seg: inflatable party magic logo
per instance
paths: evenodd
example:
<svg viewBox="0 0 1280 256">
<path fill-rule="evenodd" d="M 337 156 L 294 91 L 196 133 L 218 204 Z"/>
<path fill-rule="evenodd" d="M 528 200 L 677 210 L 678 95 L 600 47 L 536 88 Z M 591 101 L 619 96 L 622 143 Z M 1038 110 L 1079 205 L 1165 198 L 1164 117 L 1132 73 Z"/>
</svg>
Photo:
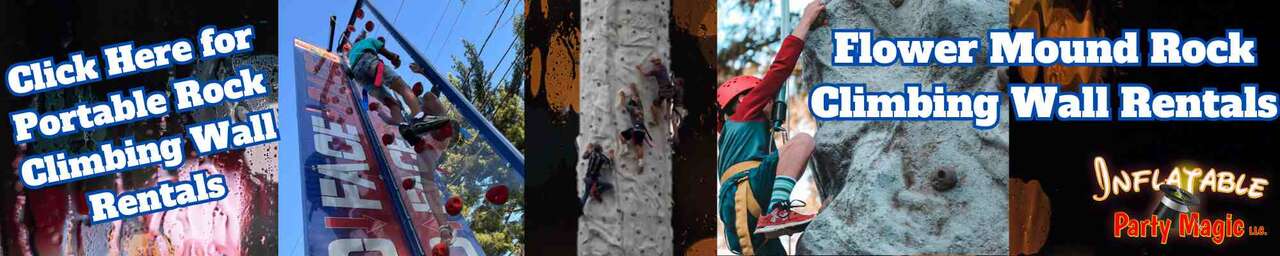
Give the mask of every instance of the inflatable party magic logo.
<svg viewBox="0 0 1280 256">
<path fill-rule="evenodd" d="M 1229 239 L 1268 235 L 1263 225 L 1247 225 L 1245 219 L 1228 211 L 1221 214 L 1221 218 L 1201 211 L 1200 206 L 1209 194 L 1218 194 L 1242 200 L 1260 200 L 1269 184 L 1268 179 L 1244 173 L 1185 165 L 1174 166 L 1162 180 L 1161 169 L 1145 169 L 1133 171 L 1119 170 L 1113 174 L 1104 158 L 1099 156 L 1092 159 L 1098 193 L 1091 196 L 1092 201 L 1103 202 L 1123 194 L 1153 194 L 1154 206 L 1149 213 L 1132 214 L 1122 211 L 1115 211 L 1112 215 L 1111 236 L 1115 238 L 1138 239 L 1158 239 L 1161 245 L 1168 244 L 1169 238 L 1175 236 L 1186 239 L 1206 239 L 1219 246 Z M 1151 189 L 1144 193 L 1144 187 Z"/>
</svg>

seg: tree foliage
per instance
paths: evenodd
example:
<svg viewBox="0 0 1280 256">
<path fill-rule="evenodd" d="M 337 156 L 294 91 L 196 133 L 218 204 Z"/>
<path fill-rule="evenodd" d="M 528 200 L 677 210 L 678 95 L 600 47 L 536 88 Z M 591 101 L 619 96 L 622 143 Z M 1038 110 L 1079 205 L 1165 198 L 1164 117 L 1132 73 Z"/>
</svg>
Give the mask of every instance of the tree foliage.
<svg viewBox="0 0 1280 256">
<path fill-rule="evenodd" d="M 523 177 L 516 173 L 470 125 L 463 122 L 459 135 L 445 154 L 440 165 L 446 172 L 443 176 L 450 193 L 460 197 L 464 202 L 464 215 L 486 255 L 519 255 L 523 249 L 524 233 L 523 216 L 524 204 Z M 451 84 L 520 151 L 524 152 L 524 103 L 521 93 L 524 70 L 523 46 L 518 41 L 511 51 L 518 56 L 511 58 L 511 77 L 502 77 L 507 67 L 500 65 L 487 68 L 474 43 L 463 39 L 465 50 L 461 57 L 455 55 L 452 73 L 448 77 Z M 510 190 L 509 201 L 501 206 L 485 202 L 485 192 L 497 185 L 506 185 Z M 451 109 L 449 116 L 455 120 L 463 120 L 455 109 Z M 515 32 L 518 36 L 523 30 L 517 21 Z M 502 66 L 504 70 L 490 70 Z M 453 104 L 445 104 L 449 108 L 453 108 Z M 514 20 L 522 20 L 518 15 Z M 499 48 L 490 50 L 509 50 Z"/>
<path fill-rule="evenodd" d="M 781 42 L 790 31 L 779 27 L 777 10 L 781 8 L 780 4 L 772 1 L 754 0 L 718 0 L 719 36 L 717 44 L 717 69 L 721 79 L 742 74 L 745 68 L 759 67 L 765 65 L 776 51 L 776 47 L 770 47 Z"/>
</svg>

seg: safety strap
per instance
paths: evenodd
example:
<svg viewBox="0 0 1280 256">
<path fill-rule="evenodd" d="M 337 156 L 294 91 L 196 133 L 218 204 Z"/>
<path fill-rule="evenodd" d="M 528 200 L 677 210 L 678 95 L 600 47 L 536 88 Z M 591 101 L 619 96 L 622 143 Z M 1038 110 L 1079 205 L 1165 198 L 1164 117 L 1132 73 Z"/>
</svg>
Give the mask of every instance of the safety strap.
<svg viewBox="0 0 1280 256">
<path fill-rule="evenodd" d="M 730 166 L 721 177 L 722 184 L 737 184 L 738 191 L 750 191 L 751 187 L 750 182 L 745 182 L 749 176 L 749 171 L 759 166 L 762 162 L 753 160 L 751 161 L 746 161 Z M 763 215 L 763 212 L 753 195 L 751 193 L 747 193 L 747 195 L 752 195 L 747 198 L 749 203 L 747 208 L 752 215 L 757 216 Z M 737 174 L 742 173 L 742 175 Z"/>
<path fill-rule="evenodd" d="M 761 161 L 744 161 L 730 167 L 722 174 L 721 181 L 722 186 L 736 186 L 736 190 L 734 194 L 735 232 L 737 234 L 742 253 L 745 255 L 754 255 L 751 237 L 752 233 L 749 229 L 748 216 L 754 216 L 758 217 L 762 215 L 762 211 L 757 201 L 752 192 L 749 177 L 750 171 L 761 165 Z"/>
<path fill-rule="evenodd" d="M 373 86 L 375 87 L 379 87 L 379 88 L 383 87 L 383 77 L 385 70 L 384 63 L 380 61 L 379 61 L 377 62 L 376 63 L 376 70 L 373 81 Z"/>
</svg>

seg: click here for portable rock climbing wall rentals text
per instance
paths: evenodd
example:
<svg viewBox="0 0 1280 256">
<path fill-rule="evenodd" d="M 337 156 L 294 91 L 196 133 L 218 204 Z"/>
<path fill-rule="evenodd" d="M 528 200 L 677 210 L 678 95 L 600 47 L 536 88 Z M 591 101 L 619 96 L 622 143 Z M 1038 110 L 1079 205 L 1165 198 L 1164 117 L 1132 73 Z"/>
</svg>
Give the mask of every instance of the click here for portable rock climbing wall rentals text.
<svg viewBox="0 0 1280 256">
<path fill-rule="evenodd" d="M 155 139 L 115 138 L 96 145 L 88 152 L 67 152 L 60 150 L 25 156 L 19 163 L 18 177 L 25 188 L 35 190 L 128 171 L 159 166 L 173 171 L 185 163 L 184 147 L 188 138 L 197 156 L 204 156 L 278 140 L 275 113 L 269 109 L 251 113 L 240 120 L 222 118 L 185 125 L 185 134 L 174 134 Z M 226 80 L 200 81 L 194 77 L 172 80 L 168 85 L 168 91 L 149 91 L 143 86 L 109 93 L 105 101 L 80 103 L 73 107 L 44 111 L 31 108 L 8 113 L 12 139 L 19 144 L 54 138 L 191 111 L 201 108 L 269 95 L 263 71 L 241 66 Z M 253 48 L 254 28 L 250 26 L 228 29 L 206 26 L 196 32 L 195 42 L 184 38 L 138 46 L 132 41 L 102 46 L 98 58 L 81 51 L 68 54 L 64 59 L 53 56 L 10 65 L 5 72 L 5 84 L 8 92 L 17 97 L 28 97 L 74 87 L 151 71 L 166 70 L 174 66 L 251 52 Z M 162 182 L 152 187 L 119 193 L 109 190 L 89 191 L 85 195 L 91 222 L 98 223 L 126 218 L 220 200 L 229 193 L 224 176 L 212 169 L 195 171 L 185 180 Z"/>
</svg>

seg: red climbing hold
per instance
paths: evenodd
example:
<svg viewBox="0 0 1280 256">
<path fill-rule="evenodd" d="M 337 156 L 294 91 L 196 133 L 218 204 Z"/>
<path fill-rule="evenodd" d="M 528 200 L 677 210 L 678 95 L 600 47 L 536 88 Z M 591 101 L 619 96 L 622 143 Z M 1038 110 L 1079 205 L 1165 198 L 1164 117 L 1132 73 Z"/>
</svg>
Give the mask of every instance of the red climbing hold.
<svg viewBox="0 0 1280 256">
<path fill-rule="evenodd" d="M 486 200 L 491 204 L 502 205 L 506 203 L 508 199 L 509 190 L 507 186 L 503 185 L 497 185 L 488 189 L 485 195 Z"/>
<path fill-rule="evenodd" d="M 443 126 L 432 132 L 432 136 L 435 140 L 442 141 L 452 136 L 454 132 L 454 127 L 452 123 L 448 123 Z"/>
<path fill-rule="evenodd" d="M 368 31 L 372 31 L 374 28 L 374 23 L 371 21 L 367 21 L 365 24 L 365 30 Z"/>
<path fill-rule="evenodd" d="M 457 196 L 451 196 L 446 204 L 446 212 L 452 216 L 457 216 L 461 212 L 462 208 L 462 200 Z"/>
<path fill-rule="evenodd" d="M 328 120 L 337 120 L 338 118 L 337 114 L 332 111 L 333 110 L 325 109 L 323 114 L 325 119 Z"/>
<path fill-rule="evenodd" d="M 383 134 L 381 138 L 382 141 L 384 145 L 389 145 L 393 143 L 394 143 L 395 139 L 394 135 L 393 135 L 389 133 L 387 134 Z"/>
<path fill-rule="evenodd" d="M 352 107 L 348 107 L 346 108 L 346 112 L 349 116 L 350 115 L 354 114 L 354 111 Z"/>
<path fill-rule="evenodd" d="M 419 82 L 415 82 L 414 86 L 413 84 L 412 90 L 415 95 L 422 95 L 424 89 L 422 84 L 419 80 Z"/>
<path fill-rule="evenodd" d="M 378 111 L 380 106 L 380 104 L 376 102 L 370 102 L 368 106 L 369 110 L 372 111 Z"/>
<path fill-rule="evenodd" d="M 422 139 L 418 139 L 416 143 L 413 144 L 414 150 L 418 153 L 422 153 L 427 150 L 432 149 L 431 145 L 430 145 L 426 142 L 427 141 Z"/>
<path fill-rule="evenodd" d="M 348 25 L 346 29 L 346 33 L 351 34 L 349 33 L 354 33 L 355 29 L 354 25 Z"/>
<path fill-rule="evenodd" d="M 364 13 L 362 9 L 356 9 L 355 12 L 355 18 L 358 19 L 363 19 L 364 15 Z"/>
<path fill-rule="evenodd" d="M 404 179 L 402 183 L 402 187 L 406 190 L 409 190 L 414 189 L 416 182 L 414 179 L 408 178 L 406 179 Z"/>
<path fill-rule="evenodd" d="M 445 243 L 441 242 L 435 245 L 432 250 L 432 255 L 435 256 L 445 256 L 450 255 L 448 247 Z"/>
</svg>

